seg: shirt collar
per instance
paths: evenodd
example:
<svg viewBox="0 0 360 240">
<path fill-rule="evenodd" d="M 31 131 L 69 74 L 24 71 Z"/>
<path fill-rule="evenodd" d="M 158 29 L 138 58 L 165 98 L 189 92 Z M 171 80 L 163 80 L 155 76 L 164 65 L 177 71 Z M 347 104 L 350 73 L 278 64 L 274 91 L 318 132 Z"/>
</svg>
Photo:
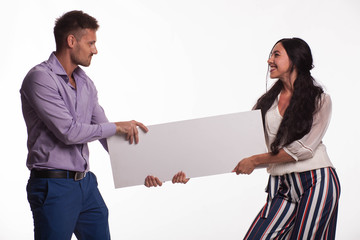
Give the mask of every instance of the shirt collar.
<svg viewBox="0 0 360 240">
<path fill-rule="evenodd" d="M 55 55 L 55 52 L 52 52 L 47 62 L 49 67 L 50 67 L 51 71 L 58 75 L 63 75 L 67 76 L 67 75 L 63 67 Z"/>
<path fill-rule="evenodd" d="M 47 62 L 50 69 L 56 74 L 61 76 L 65 76 L 62 78 L 67 81 L 68 81 L 67 74 L 63 67 L 55 55 L 55 52 L 52 52 Z M 81 77 L 84 77 L 85 73 L 80 67 L 78 67 L 74 70 L 73 75 L 77 75 Z"/>
</svg>

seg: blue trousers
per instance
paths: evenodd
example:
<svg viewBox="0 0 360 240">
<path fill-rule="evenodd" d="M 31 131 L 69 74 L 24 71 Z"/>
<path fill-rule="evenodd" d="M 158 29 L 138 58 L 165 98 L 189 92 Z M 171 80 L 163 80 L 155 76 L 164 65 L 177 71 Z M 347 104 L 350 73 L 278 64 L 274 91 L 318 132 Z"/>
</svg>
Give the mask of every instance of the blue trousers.
<svg viewBox="0 0 360 240">
<path fill-rule="evenodd" d="M 77 239 L 86 240 L 106 240 L 110 239 L 108 220 L 108 210 L 104 201 L 98 189 L 96 177 L 93 173 L 88 172 L 85 178 L 79 181 L 72 179 L 36 178 L 30 178 L 27 185 L 27 195 L 33 215 L 34 223 L 34 232 L 36 240 L 70 240 L 74 232 Z"/>
</svg>

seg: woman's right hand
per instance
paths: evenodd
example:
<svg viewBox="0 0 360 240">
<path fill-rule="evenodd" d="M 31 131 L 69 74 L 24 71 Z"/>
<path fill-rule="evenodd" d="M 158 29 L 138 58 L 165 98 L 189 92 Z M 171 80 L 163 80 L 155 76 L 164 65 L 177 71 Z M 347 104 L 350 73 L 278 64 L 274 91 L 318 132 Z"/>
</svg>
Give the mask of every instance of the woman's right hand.
<svg viewBox="0 0 360 240">
<path fill-rule="evenodd" d="M 174 176 L 172 180 L 172 183 L 181 183 L 186 184 L 190 179 L 191 178 L 186 178 L 186 174 L 183 172 L 181 171 L 176 174 Z"/>
</svg>

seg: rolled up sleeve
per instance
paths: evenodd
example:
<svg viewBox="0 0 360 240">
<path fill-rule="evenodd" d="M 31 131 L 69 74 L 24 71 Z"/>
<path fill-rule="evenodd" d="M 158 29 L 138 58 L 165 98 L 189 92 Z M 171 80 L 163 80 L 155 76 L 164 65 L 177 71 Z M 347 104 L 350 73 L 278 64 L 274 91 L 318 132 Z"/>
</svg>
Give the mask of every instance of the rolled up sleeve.
<svg viewBox="0 0 360 240">
<path fill-rule="evenodd" d="M 283 148 L 289 155 L 293 157 L 296 161 L 308 159 L 313 157 L 314 151 L 319 145 L 321 143 L 330 122 L 332 109 L 332 104 L 330 96 L 326 94 L 323 94 L 320 103 L 320 107 L 316 113 L 315 112 L 313 123 L 310 132 L 300 139 L 288 145 Z"/>
</svg>

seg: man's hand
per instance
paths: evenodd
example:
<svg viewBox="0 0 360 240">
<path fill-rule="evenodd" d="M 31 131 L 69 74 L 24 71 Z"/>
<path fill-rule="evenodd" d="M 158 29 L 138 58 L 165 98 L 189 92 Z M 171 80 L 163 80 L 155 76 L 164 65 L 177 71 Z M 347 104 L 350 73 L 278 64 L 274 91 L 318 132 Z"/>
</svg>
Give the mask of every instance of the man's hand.
<svg viewBox="0 0 360 240">
<path fill-rule="evenodd" d="M 144 132 L 148 132 L 148 128 L 143 124 L 134 120 L 130 121 L 122 122 L 115 122 L 116 126 L 116 134 L 120 135 L 124 134 L 126 135 L 126 139 L 130 142 L 131 145 L 134 141 L 135 138 L 135 143 L 138 143 L 139 141 L 138 131 L 137 127 L 140 127 Z"/>
<path fill-rule="evenodd" d="M 156 177 L 150 175 L 145 178 L 145 180 L 144 185 L 147 187 L 153 187 L 162 186 L 162 182 Z M 191 178 L 186 178 L 186 174 L 183 172 L 181 171 L 179 172 L 173 176 L 172 183 L 181 183 L 186 184 L 190 179 Z"/>
<path fill-rule="evenodd" d="M 147 187 L 153 187 L 162 186 L 162 183 L 157 177 L 151 176 L 150 175 L 146 177 L 144 184 Z"/>
</svg>

